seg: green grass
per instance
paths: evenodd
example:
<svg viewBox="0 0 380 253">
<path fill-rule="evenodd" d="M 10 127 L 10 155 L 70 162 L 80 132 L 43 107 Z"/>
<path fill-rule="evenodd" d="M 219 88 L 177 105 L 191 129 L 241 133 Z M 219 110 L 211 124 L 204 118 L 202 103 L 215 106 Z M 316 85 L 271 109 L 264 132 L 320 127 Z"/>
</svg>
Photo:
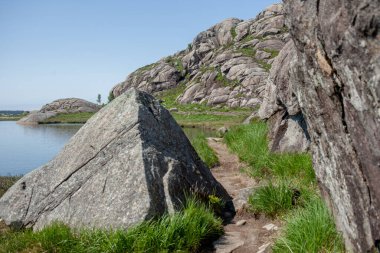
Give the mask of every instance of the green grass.
<svg viewBox="0 0 380 253">
<path fill-rule="evenodd" d="M 235 38 L 237 35 L 236 31 L 236 27 L 234 27 L 230 29 L 230 33 L 231 33 L 233 39 L 235 39 Z"/>
<path fill-rule="evenodd" d="M 334 221 L 326 206 L 320 198 L 313 198 L 306 207 L 295 210 L 292 214 L 287 217 L 286 222 L 287 223 L 283 235 L 277 239 L 273 248 L 274 253 L 290 252 L 294 253 L 313 252 L 345 252 L 341 235 L 336 231 Z"/>
<path fill-rule="evenodd" d="M 245 56 L 252 57 L 254 58 L 256 55 L 256 51 L 255 49 L 250 47 L 245 47 L 247 48 L 242 48 L 237 50 L 237 52 L 241 53 Z"/>
<path fill-rule="evenodd" d="M 178 124 L 184 127 L 205 127 L 215 129 L 219 128 L 223 126 L 230 126 L 234 125 L 239 124 L 249 115 L 245 113 L 241 113 L 234 115 L 222 115 L 209 113 L 205 113 L 193 114 L 188 114 L 172 113 L 173 117 L 174 117 Z"/>
<path fill-rule="evenodd" d="M 62 123 L 84 123 L 96 113 L 88 112 L 82 112 L 80 113 L 60 114 L 58 114 L 55 116 L 47 119 L 41 122 L 37 122 L 40 124 Z"/>
<path fill-rule="evenodd" d="M 170 56 L 166 58 L 166 63 L 170 64 L 171 65 L 176 68 L 179 73 L 184 73 L 185 69 L 182 63 L 181 59 Z"/>
<path fill-rule="evenodd" d="M 204 163 L 210 168 L 214 167 L 219 164 L 219 161 L 213 150 L 208 146 L 207 140 L 204 134 L 198 134 L 196 137 L 191 140 L 191 142 L 194 148 Z"/>
<path fill-rule="evenodd" d="M 0 176 L 0 197 L 17 181 L 22 177 L 20 176 Z"/>
<path fill-rule="evenodd" d="M 248 202 L 252 208 L 255 213 L 264 213 L 268 216 L 273 218 L 285 214 L 289 211 L 295 208 L 300 206 L 304 206 L 310 199 L 314 194 L 309 188 L 297 185 L 293 185 L 291 182 L 281 181 L 274 185 L 271 181 L 268 185 L 261 186 L 250 195 Z"/>
<path fill-rule="evenodd" d="M 264 48 L 263 51 L 264 51 L 271 54 L 271 58 L 276 58 L 274 57 L 278 56 L 279 52 L 280 51 L 272 49 Z"/>
<path fill-rule="evenodd" d="M 6 232 L 0 235 L 0 252 L 86 252 L 90 253 L 103 252 L 196 252 L 204 244 L 216 239 L 223 234 L 222 220 L 215 217 L 212 211 L 204 204 L 202 204 L 191 198 L 187 203 L 183 211 L 175 213 L 171 216 L 166 215 L 156 220 L 147 221 L 127 230 L 108 230 L 88 229 L 74 230 L 60 223 L 56 223 L 38 232 L 33 232 L 29 230 L 17 232 Z"/>
<path fill-rule="evenodd" d="M 254 36 L 250 34 L 251 35 L 248 35 L 243 38 L 242 37 L 241 43 L 245 43 L 254 39 Z"/>
<path fill-rule="evenodd" d="M 285 228 L 274 247 L 274 252 L 341 252 L 343 248 L 343 243 L 330 214 L 320 198 L 310 155 L 305 153 L 293 153 L 275 154 L 270 152 L 268 147 L 266 122 L 254 122 L 248 125 L 237 126 L 230 129 L 224 137 L 229 148 L 238 155 L 240 159 L 249 165 L 248 174 L 264 182 L 261 186 L 254 190 L 248 201 L 253 212 L 262 213 L 270 217 L 284 219 Z"/>
<path fill-rule="evenodd" d="M 239 81 L 235 80 L 231 80 L 229 79 L 224 75 L 223 74 L 219 68 L 217 71 L 216 81 L 223 86 L 230 86 L 234 87 L 240 84 Z"/>
<path fill-rule="evenodd" d="M 140 68 L 133 72 L 135 73 L 139 73 L 145 71 L 149 71 L 153 69 L 157 64 L 155 63 L 151 63 L 153 64 L 149 64 L 144 66 Z"/>
<path fill-rule="evenodd" d="M 215 108 L 208 106 L 205 104 L 181 104 L 176 102 L 176 100 L 181 93 L 182 95 L 186 87 L 183 83 L 174 88 L 160 92 L 160 93 L 155 96 L 163 101 L 162 105 L 168 109 L 177 108 L 180 112 L 172 112 L 173 116 L 180 125 L 190 127 L 199 126 L 203 126 L 213 128 L 224 126 L 224 125 L 229 126 L 241 123 L 244 119 L 250 115 L 252 110 L 251 108 L 235 108 L 233 109 L 225 107 L 219 108 Z"/>
<path fill-rule="evenodd" d="M 252 176 L 260 178 L 274 178 L 286 179 L 299 178 L 305 184 L 315 183 L 315 175 L 312 167 L 311 156 L 306 153 L 296 153 L 274 154 L 269 151 L 267 137 L 267 126 L 265 122 L 254 122 L 247 125 L 242 125 L 234 127 L 224 136 L 225 140 L 229 148 L 238 155 L 241 160 L 249 164 L 250 168 L 249 172 Z"/>
</svg>

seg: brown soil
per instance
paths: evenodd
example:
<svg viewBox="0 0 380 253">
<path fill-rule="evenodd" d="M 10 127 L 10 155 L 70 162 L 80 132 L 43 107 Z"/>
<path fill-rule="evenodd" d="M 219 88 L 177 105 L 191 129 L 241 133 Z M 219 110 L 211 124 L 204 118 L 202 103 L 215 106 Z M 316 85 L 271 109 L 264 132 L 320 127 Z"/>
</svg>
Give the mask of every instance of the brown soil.
<svg viewBox="0 0 380 253">
<path fill-rule="evenodd" d="M 255 181 L 242 171 L 248 166 L 238 160 L 240 159 L 228 150 L 227 146 L 223 143 L 223 139 L 219 138 L 208 138 L 208 145 L 214 150 L 219 159 L 220 165 L 212 169 L 213 175 L 225 188 L 233 198 L 235 207 L 237 213 L 233 220 L 224 227 L 226 235 L 217 242 L 216 248 L 216 252 L 231 252 L 238 253 L 259 252 L 260 246 L 269 243 L 273 243 L 273 239 L 277 232 L 276 230 L 269 231 L 262 227 L 268 224 L 273 224 L 279 226 L 279 221 L 269 219 L 263 216 L 257 216 L 248 211 L 246 202 L 249 194 L 257 185 Z M 236 223 L 242 220 L 246 220 L 245 225 L 237 226 Z M 261 252 L 269 252 L 270 246 L 267 250 Z"/>
</svg>

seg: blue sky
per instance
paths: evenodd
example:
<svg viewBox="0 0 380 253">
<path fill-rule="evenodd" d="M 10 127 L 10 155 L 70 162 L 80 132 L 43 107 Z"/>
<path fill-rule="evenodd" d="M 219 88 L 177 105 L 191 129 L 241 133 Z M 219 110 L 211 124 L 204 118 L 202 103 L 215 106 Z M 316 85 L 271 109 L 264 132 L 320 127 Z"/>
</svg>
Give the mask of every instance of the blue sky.
<svg viewBox="0 0 380 253">
<path fill-rule="evenodd" d="M 116 83 L 123 81 L 129 73 L 138 68 L 185 48 L 198 33 L 227 18 L 234 17 L 245 19 L 253 18 L 266 7 L 280 1 L 264 0 L 260 1 L 250 0 L 194 0 L 190 1 L 178 0 L 147 1 L 97 0 L 0 0 L 0 109 L 39 109 L 42 105 L 59 98 L 76 97 L 83 98 L 94 102 L 99 92 L 105 102 L 109 91 Z"/>
</svg>

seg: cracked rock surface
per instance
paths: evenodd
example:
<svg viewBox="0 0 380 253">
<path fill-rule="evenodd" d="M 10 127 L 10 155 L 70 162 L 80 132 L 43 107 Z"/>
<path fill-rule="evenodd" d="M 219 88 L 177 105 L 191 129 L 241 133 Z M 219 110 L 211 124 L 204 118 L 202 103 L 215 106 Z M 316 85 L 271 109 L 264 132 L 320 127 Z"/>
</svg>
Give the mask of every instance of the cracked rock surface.
<svg viewBox="0 0 380 253">
<path fill-rule="evenodd" d="M 77 98 L 66 98 L 62 99 L 59 99 L 52 102 L 43 106 L 39 111 L 34 111 L 29 114 L 18 121 L 19 124 L 36 124 L 47 119 L 55 116 L 58 114 L 65 114 L 87 112 L 96 112 L 100 110 L 101 106 L 85 100 Z"/>
<path fill-rule="evenodd" d="M 231 198 L 222 186 L 218 183 L 198 156 L 183 132 L 168 112 L 151 95 L 132 89 L 102 109 L 87 122 L 52 161 L 24 176 L 4 194 L 0 201 L 0 217 L 7 225 L 40 229 L 54 221 L 61 221 L 73 227 L 127 228 L 149 218 L 179 209 L 185 200 L 185 194 L 194 193 L 205 198 L 212 194 L 231 204 Z M 230 215 L 234 212 L 232 204 L 227 206 Z"/>
<path fill-rule="evenodd" d="M 347 250 L 351 252 L 377 252 L 380 248 L 380 99 L 380 6 L 378 0 L 345 1 L 339 0 L 300 1 L 296 0 L 286 0 L 284 6 L 287 24 L 297 50 L 298 59 L 291 72 L 295 81 L 293 85 L 300 106 L 307 122 L 312 143 L 311 148 L 313 155 L 314 168 L 323 194 L 333 211 L 338 228 L 343 234 Z"/>
<path fill-rule="evenodd" d="M 186 49 L 159 61 L 141 68 L 130 74 L 125 80 L 114 87 L 111 92 L 116 97 L 132 87 L 155 94 L 161 91 L 181 86 L 182 90 L 177 101 L 184 104 L 189 103 L 202 103 L 212 106 L 224 105 L 230 107 L 258 107 L 261 102 L 265 86 L 265 81 L 274 59 L 285 44 L 289 38 L 284 18 L 282 4 L 274 4 L 252 19 L 244 20 L 233 18 L 225 20 L 198 34 Z"/>
</svg>

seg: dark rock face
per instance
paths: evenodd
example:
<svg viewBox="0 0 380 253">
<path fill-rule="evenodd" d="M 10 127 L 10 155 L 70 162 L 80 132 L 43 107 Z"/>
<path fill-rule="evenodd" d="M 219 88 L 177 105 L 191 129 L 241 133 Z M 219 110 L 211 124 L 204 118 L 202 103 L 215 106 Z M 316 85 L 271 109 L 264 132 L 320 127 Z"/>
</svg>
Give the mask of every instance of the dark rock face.
<svg viewBox="0 0 380 253">
<path fill-rule="evenodd" d="M 206 198 L 213 193 L 227 203 L 225 211 L 234 212 L 230 196 L 214 178 L 209 170 L 200 159 L 183 132 L 168 112 L 150 95 L 133 89 L 119 97 L 96 114 L 83 126 L 64 148 L 57 157 L 45 165 L 26 175 L 7 191 L 0 200 L 0 217 L 9 225 L 39 229 L 56 220 L 61 221 L 73 227 L 127 228 L 146 219 L 179 209 L 185 200 L 185 194 L 194 193 Z"/>
<path fill-rule="evenodd" d="M 71 113 L 90 112 L 96 112 L 100 110 L 101 106 L 85 100 L 77 98 L 66 98 L 64 99 L 59 99 L 52 102 L 43 106 L 39 111 L 34 111 L 29 114 L 18 121 L 19 124 L 36 124 L 49 118 L 57 115 L 58 114 L 67 114 Z"/>
<path fill-rule="evenodd" d="M 315 170 L 320 183 L 322 192 L 332 208 L 338 227 L 343 233 L 347 249 L 354 252 L 366 252 L 380 250 L 380 130 L 380 5 L 378 0 L 345 1 L 341 0 L 318 0 L 311 1 L 285 0 L 285 10 L 287 22 L 298 52 L 298 62 L 293 68 L 295 93 L 307 121 L 311 138 L 313 143 L 312 148 Z"/>
<path fill-rule="evenodd" d="M 261 103 L 266 81 L 270 67 L 278 53 L 289 39 L 289 35 L 285 26 L 282 4 L 276 4 L 269 7 L 253 19 L 243 21 L 235 18 L 225 20 L 206 30 L 197 35 L 187 49 L 165 58 L 153 64 L 141 68 L 130 74 L 125 81 L 115 86 L 112 91 L 114 96 L 116 97 L 132 87 L 154 94 L 158 92 L 182 85 L 183 90 L 177 100 L 181 103 L 205 103 L 211 106 L 225 105 L 229 107 L 256 107 Z"/>
<path fill-rule="evenodd" d="M 267 80 L 263 101 L 260 107 L 258 114 L 261 119 L 268 120 L 269 134 L 268 132 L 270 150 L 273 152 L 303 152 L 309 149 L 310 137 L 307 130 L 307 126 L 295 95 L 294 86 L 295 80 L 292 79 L 290 73 L 291 66 L 294 65 L 297 59 L 297 52 L 291 39 L 284 47 L 274 61 Z"/>
</svg>

